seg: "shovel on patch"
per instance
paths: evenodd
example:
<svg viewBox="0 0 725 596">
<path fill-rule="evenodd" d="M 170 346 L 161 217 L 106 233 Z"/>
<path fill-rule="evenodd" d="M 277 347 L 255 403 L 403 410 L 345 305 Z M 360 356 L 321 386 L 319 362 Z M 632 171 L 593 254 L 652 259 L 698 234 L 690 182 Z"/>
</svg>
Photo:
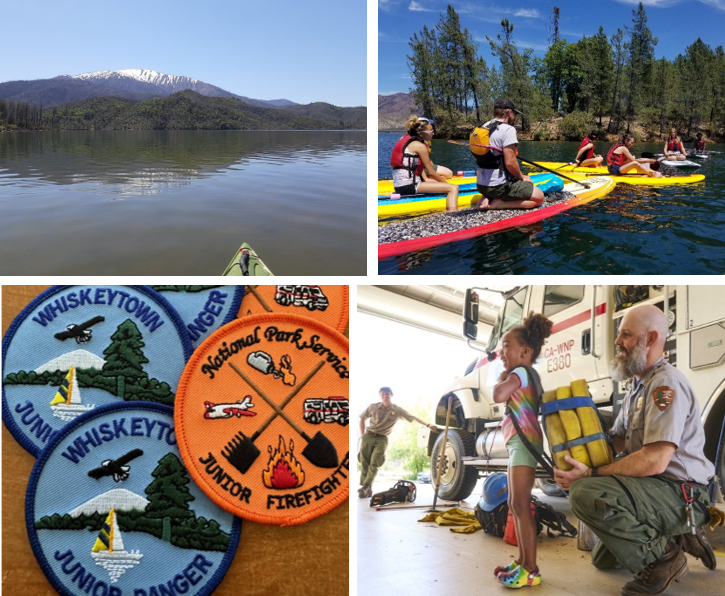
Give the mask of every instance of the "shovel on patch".
<svg viewBox="0 0 725 596">
<path fill-rule="evenodd" d="M 285 399 L 279 407 L 279 410 L 273 414 L 249 437 L 245 436 L 242 432 L 238 432 L 230 442 L 222 453 L 231 464 L 243 474 L 247 472 L 250 467 L 260 454 L 261 452 L 254 443 L 261 434 L 278 415 L 282 408 L 284 408 L 289 402 L 323 366 L 325 362 L 320 362 Z M 244 378 L 245 378 L 232 362 L 231 367 Z"/>
<path fill-rule="evenodd" d="M 302 452 L 302 455 L 317 467 L 324 468 L 333 468 L 339 465 L 338 455 L 336 449 L 331 441 L 323 434 L 319 430 L 312 439 L 301 429 L 282 411 L 281 407 L 277 405 L 264 395 L 265 394 L 230 361 L 231 368 L 271 407 L 275 410 L 276 414 L 283 418 L 308 444 Z M 325 363 L 321 362 L 313 371 L 314 374 Z M 284 406 L 289 401 L 289 397 L 283 402 Z M 259 451 L 254 445 L 254 448 L 259 455 Z M 307 381 L 311 375 L 308 375 Z"/>
</svg>

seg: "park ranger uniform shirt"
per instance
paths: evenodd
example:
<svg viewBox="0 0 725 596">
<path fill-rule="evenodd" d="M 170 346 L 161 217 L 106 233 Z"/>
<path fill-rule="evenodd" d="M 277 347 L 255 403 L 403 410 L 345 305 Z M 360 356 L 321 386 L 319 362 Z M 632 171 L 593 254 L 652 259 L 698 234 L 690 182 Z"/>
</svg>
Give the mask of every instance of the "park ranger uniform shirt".
<svg viewBox="0 0 725 596">
<path fill-rule="evenodd" d="M 705 434 L 701 422 L 699 405 L 691 385 L 684 375 L 661 357 L 643 376 L 639 381 L 634 380 L 632 387 L 625 396 L 613 429 L 614 435 L 625 437 L 625 453 L 630 454 L 651 443 L 664 441 L 676 444 L 676 451 L 662 476 L 677 481 L 689 480 L 702 485 L 707 485 L 709 480 L 714 474 L 714 466 L 704 455 Z"/>
<path fill-rule="evenodd" d="M 376 403 L 370 405 L 359 417 L 363 419 L 371 419 L 367 431 L 376 434 L 387 436 L 392 432 L 392 429 L 398 419 L 402 418 L 410 422 L 414 420 L 413 416 L 405 410 L 397 405 L 393 404 L 389 408 L 385 408 L 382 403 Z"/>
</svg>

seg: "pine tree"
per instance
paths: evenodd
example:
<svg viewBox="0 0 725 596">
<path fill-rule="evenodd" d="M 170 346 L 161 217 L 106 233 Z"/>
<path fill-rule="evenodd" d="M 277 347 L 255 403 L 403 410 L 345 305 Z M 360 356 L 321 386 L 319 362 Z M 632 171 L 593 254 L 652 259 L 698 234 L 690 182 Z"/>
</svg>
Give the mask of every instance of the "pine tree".
<svg viewBox="0 0 725 596">
<path fill-rule="evenodd" d="M 108 377 L 115 377 L 117 381 L 117 393 L 119 397 L 125 398 L 125 379 L 135 382 L 141 379 L 147 379 L 148 375 L 143 369 L 143 365 L 149 362 L 141 349 L 145 346 L 141 332 L 132 320 L 128 319 L 119 325 L 117 329 L 111 337 L 111 344 L 102 352 L 106 357 L 102 370 L 102 375 Z"/>
<path fill-rule="evenodd" d="M 171 521 L 178 523 L 196 517 L 189 507 L 189 502 L 195 500 L 188 488 L 190 480 L 187 471 L 177 456 L 172 453 L 167 453 L 159 462 L 152 474 L 154 479 L 145 490 L 149 503 L 146 508 L 145 512 L 148 517 L 162 520 L 162 540 L 171 542 Z"/>
</svg>

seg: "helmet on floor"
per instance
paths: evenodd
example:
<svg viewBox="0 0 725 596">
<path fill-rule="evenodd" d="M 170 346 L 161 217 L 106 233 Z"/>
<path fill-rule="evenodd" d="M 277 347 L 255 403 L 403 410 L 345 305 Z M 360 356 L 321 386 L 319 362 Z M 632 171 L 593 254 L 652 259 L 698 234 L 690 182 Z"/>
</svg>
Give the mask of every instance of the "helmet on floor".
<svg viewBox="0 0 725 596">
<path fill-rule="evenodd" d="M 508 500 L 508 483 L 506 473 L 498 472 L 488 476 L 484 482 L 483 487 L 483 493 L 478 506 L 484 511 L 489 512 Z"/>
</svg>

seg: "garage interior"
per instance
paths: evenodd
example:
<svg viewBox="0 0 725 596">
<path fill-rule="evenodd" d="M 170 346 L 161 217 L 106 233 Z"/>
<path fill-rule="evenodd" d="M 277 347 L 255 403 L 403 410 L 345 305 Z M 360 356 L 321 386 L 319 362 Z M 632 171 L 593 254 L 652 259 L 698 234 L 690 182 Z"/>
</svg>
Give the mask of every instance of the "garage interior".
<svg viewBox="0 0 725 596">
<path fill-rule="evenodd" d="M 480 530 L 470 534 L 452 533 L 448 527 L 418 521 L 426 515 L 434 499 L 433 485 L 417 482 L 417 496 L 414 503 L 397 504 L 395 509 L 377 510 L 369 506 L 369 499 L 360 499 L 353 493 L 356 504 L 357 593 L 361 595 L 390 593 L 399 590 L 415 594 L 454 594 L 458 596 L 480 596 L 492 593 L 505 593 L 507 589 L 494 579 L 494 566 L 506 564 L 517 556 L 518 548 Z M 358 286 L 358 311 L 377 316 L 395 323 L 410 325 L 430 332 L 433 346 L 436 333 L 463 340 L 461 333 L 465 286 Z M 537 559 L 542 575 L 542 585 L 530 589 L 541 595 L 581 595 L 594 596 L 619 594 L 619 590 L 632 576 L 627 570 L 599 571 L 591 564 L 589 552 L 577 548 L 577 537 L 548 537 L 545 529 L 538 537 Z M 688 555 L 689 574 L 681 581 L 673 583 L 666 594 L 709 596 L 725 594 L 725 527 L 706 532 L 717 557 L 718 567 L 715 571 L 707 570 L 700 561 Z M 502 300 L 497 294 L 482 294 L 479 315 L 479 342 L 483 345 L 492 328 Z M 565 515 L 569 522 L 578 528 L 578 521 L 571 511 L 566 497 L 549 496 L 536 487 L 533 495 Z M 482 493 L 482 477 L 469 498 L 459 504 L 461 508 L 472 511 Z M 392 488 L 389 480 L 375 480 L 373 494 Z M 436 509 L 443 512 L 447 507 L 439 498 Z M 364 366 L 374 367 L 372 357 Z M 725 511 L 722 499 L 718 507 Z M 508 289 L 512 286 L 501 286 L 496 289 Z"/>
</svg>

